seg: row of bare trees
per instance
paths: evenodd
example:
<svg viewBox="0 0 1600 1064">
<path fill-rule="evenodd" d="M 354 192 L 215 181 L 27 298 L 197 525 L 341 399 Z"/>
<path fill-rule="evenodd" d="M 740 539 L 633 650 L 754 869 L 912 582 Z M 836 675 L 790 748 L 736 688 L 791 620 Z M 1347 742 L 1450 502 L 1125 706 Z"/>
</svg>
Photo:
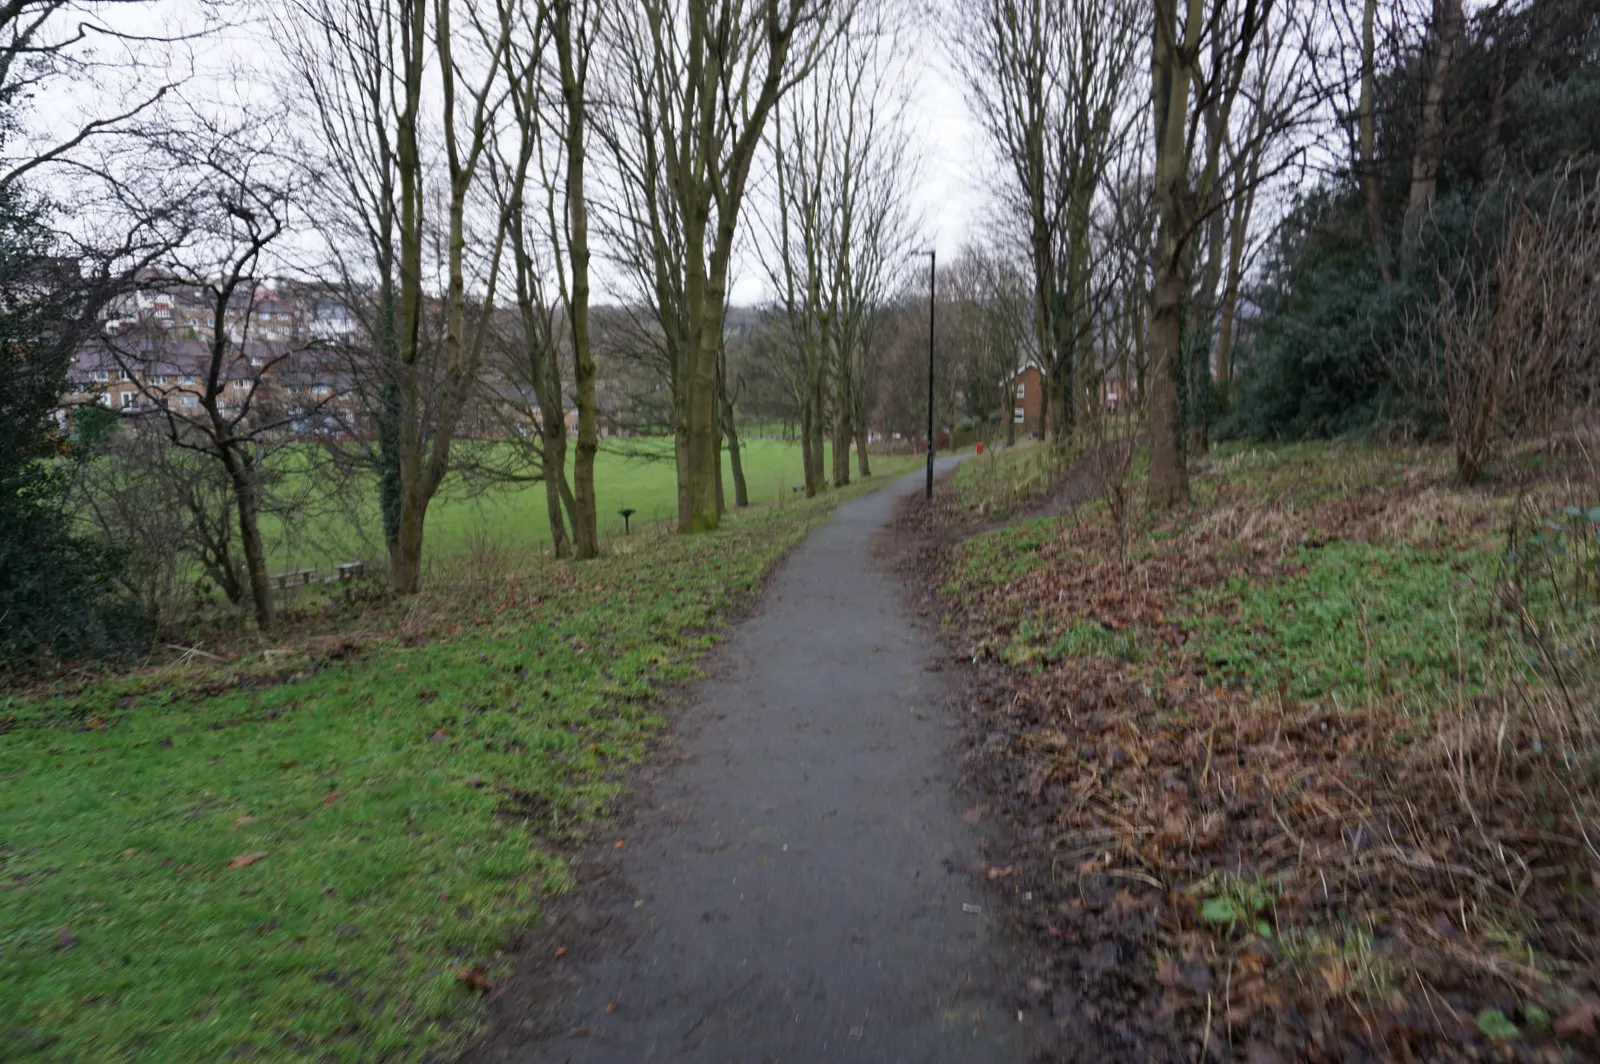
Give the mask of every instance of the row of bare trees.
<svg viewBox="0 0 1600 1064">
<path fill-rule="evenodd" d="M 1326 134 L 1347 131 L 1357 165 L 1373 154 L 1374 3 L 1311 4 L 1292 0 L 1096 0 L 988 0 L 960 7 L 949 50 L 994 156 L 1000 231 L 1032 282 L 1035 346 L 1046 381 L 1044 427 L 1053 440 L 1067 440 L 1085 411 L 1101 410 L 1108 394 L 1149 400 L 1150 504 L 1163 509 L 1186 501 L 1188 458 L 1205 445 L 1212 396 L 1230 381 L 1239 343 L 1241 302 L 1246 278 L 1276 219 L 1264 214 L 1263 203 L 1279 208 L 1297 178 L 1342 164 Z M 1448 30 L 1460 7 L 1443 0 L 1433 18 L 1446 38 L 1438 62 L 1448 62 Z M 1426 208 L 1426 176 L 1438 161 L 1418 157 L 1420 208 Z"/>
<path fill-rule="evenodd" d="M 904 118 L 906 24 L 890 4 L 856 10 L 850 29 L 819 63 L 812 77 L 776 109 L 770 141 L 773 176 L 760 253 L 777 314 L 785 327 L 773 353 L 799 410 L 805 492 L 813 497 L 827 481 L 841 486 L 850 482 L 850 452 L 854 446 L 860 476 L 871 475 L 867 446 L 870 384 L 873 380 L 880 328 L 887 306 L 908 265 L 913 243 L 909 185 L 917 170 Z M 832 470 L 825 470 L 825 443 L 832 442 Z"/>
<path fill-rule="evenodd" d="M 420 589 L 429 507 L 465 463 L 502 480 L 543 481 L 554 552 L 583 559 L 599 553 L 594 477 L 601 421 L 592 294 L 598 247 L 629 300 L 637 341 L 655 353 L 670 395 L 681 532 L 716 528 L 723 504 L 721 449 L 735 449 L 736 501 L 744 504 L 724 338 L 728 296 L 746 208 L 781 108 L 802 88 L 814 103 L 849 85 L 852 100 L 828 125 L 831 205 L 829 263 L 830 378 L 839 388 L 827 433 L 864 456 L 866 363 L 895 241 L 903 239 L 904 136 L 886 138 L 890 106 L 867 87 L 888 57 L 887 6 L 858 16 L 858 0 L 638 0 L 296 0 L 261 11 L 275 103 L 262 103 L 256 81 L 229 102 L 214 91 L 229 78 L 215 72 L 171 110 L 182 119 L 151 127 L 131 168 L 142 180 L 103 180 L 110 210 L 160 236 L 126 278 L 127 318 L 98 339 L 93 372 L 116 383 L 102 398 L 140 436 L 124 449 L 130 462 L 160 441 L 163 455 L 148 468 L 188 469 L 165 450 L 189 452 L 226 488 L 221 510 L 209 494 L 191 522 L 222 558 L 217 585 L 267 627 L 277 619 L 262 522 L 289 465 L 307 466 L 306 440 L 320 443 L 328 469 L 374 483 L 393 590 L 406 595 Z M 288 334 L 280 321 L 285 275 L 317 301 L 337 305 L 340 328 Z M 150 304 L 176 289 L 204 315 L 154 323 Z M 859 167 L 850 156 L 866 147 L 874 163 Z M 48 19 L 71 6 L 38 5 Z M 874 254 L 855 237 L 871 229 Z"/>
</svg>

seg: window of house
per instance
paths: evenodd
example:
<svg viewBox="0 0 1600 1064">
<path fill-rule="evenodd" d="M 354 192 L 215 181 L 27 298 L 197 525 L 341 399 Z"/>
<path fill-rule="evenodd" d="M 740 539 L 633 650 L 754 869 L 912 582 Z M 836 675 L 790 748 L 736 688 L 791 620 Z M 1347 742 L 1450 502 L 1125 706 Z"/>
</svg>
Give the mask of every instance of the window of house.
<svg viewBox="0 0 1600 1064">
<path fill-rule="evenodd" d="M 261 368 L 264 364 L 264 358 L 257 356 L 252 356 L 249 360 L 250 365 L 255 368 Z"/>
<path fill-rule="evenodd" d="M 195 384 L 195 377 L 191 375 L 184 375 L 179 378 L 180 384 L 185 385 L 191 385 Z"/>
<path fill-rule="evenodd" d="M 232 385 L 235 389 L 242 390 L 249 388 L 251 383 L 248 379 L 240 378 L 232 379 Z"/>
<path fill-rule="evenodd" d="M 324 384 L 313 385 L 311 391 L 312 395 L 319 398 L 328 397 L 331 393 L 331 388 Z"/>
<path fill-rule="evenodd" d="M 197 397 L 190 395 L 186 395 L 181 397 L 181 406 L 188 408 L 192 408 L 197 406 Z"/>
<path fill-rule="evenodd" d="M 165 386 L 168 382 L 168 378 L 164 375 L 154 375 L 149 380 L 149 384 L 157 386 Z"/>
<path fill-rule="evenodd" d="M 137 393 L 133 392 L 125 391 L 121 393 L 121 404 L 123 409 L 132 409 L 136 407 L 137 403 Z"/>
<path fill-rule="evenodd" d="M 1024 422 L 1026 417 L 1025 409 L 1021 407 L 1014 408 L 1014 423 L 1020 424 Z"/>
</svg>

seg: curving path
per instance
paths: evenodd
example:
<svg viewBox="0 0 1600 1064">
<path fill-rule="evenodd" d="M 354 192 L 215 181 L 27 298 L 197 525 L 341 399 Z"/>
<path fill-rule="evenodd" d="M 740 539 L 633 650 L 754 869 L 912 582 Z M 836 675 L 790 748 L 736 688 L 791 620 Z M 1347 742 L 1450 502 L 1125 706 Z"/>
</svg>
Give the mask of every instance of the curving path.
<svg viewBox="0 0 1600 1064">
<path fill-rule="evenodd" d="M 871 564 L 871 544 L 902 494 L 921 487 L 922 472 L 842 507 L 780 567 L 755 614 L 734 630 L 679 726 L 682 757 L 648 793 L 618 860 L 616 884 L 579 922 L 578 941 L 538 993 L 498 1007 L 536 1037 L 493 1058 L 527 1064 L 644 1064 L 661 1061 L 743 1064 L 854 1062 L 997 1064 L 1024 1059 L 1022 1028 L 999 988 L 999 946 L 977 877 L 979 829 L 959 815 L 952 731 L 931 646 L 902 608 L 894 581 Z"/>
</svg>

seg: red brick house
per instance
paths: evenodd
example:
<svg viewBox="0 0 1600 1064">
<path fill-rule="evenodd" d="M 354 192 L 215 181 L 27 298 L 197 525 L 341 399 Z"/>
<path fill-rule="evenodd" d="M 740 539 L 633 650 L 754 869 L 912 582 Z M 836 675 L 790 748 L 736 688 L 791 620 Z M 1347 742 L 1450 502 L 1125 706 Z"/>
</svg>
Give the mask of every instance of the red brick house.
<svg viewBox="0 0 1600 1064">
<path fill-rule="evenodd" d="M 1042 404 L 1043 379 L 1040 367 L 1031 359 L 1009 383 L 1009 389 L 1014 393 L 1012 417 L 1017 435 L 1023 436 L 1040 431 L 1041 427 L 1040 419 Z"/>
</svg>

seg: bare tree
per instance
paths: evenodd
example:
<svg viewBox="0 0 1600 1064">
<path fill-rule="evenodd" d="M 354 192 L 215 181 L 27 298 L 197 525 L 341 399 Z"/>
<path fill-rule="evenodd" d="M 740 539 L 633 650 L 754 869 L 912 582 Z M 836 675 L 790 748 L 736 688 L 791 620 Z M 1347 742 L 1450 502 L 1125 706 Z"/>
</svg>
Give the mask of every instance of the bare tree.
<svg viewBox="0 0 1600 1064">
<path fill-rule="evenodd" d="M 1404 222 L 1403 239 L 1407 246 L 1414 245 L 1420 232 L 1422 220 L 1433 205 L 1437 192 L 1437 178 L 1445 147 L 1445 96 L 1464 22 L 1461 0 L 1434 0 L 1425 50 L 1427 74 L 1422 93 L 1422 105 L 1412 159 L 1410 188 Z"/>
<path fill-rule="evenodd" d="M 471 4 L 464 11 L 478 38 L 476 54 L 458 52 L 453 0 L 435 0 L 430 15 L 428 0 L 406 0 L 399 10 L 400 84 L 396 155 L 400 196 L 400 262 L 398 382 L 400 500 L 398 534 L 390 559 L 393 588 L 403 595 L 419 589 L 426 511 L 450 467 L 450 452 L 464 408 L 476 388 L 508 227 L 508 212 L 501 209 L 492 226 L 484 292 L 470 337 L 467 328 L 466 219 L 469 198 L 482 177 L 480 169 L 504 90 L 502 73 L 514 23 L 512 9 L 502 4 L 487 19 Z M 427 198 L 420 125 L 424 90 L 430 86 L 426 62 L 428 45 L 436 52 L 445 189 L 445 277 L 441 301 L 444 330 L 436 397 L 428 417 L 422 392 L 425 349 L 421 328 L 425 295 L 423 240 Z"/>
<path fill-rule="evenodd" d="M 1481 478 L 1499 445 L 1525 430 L 1547 425 L 1587 400 L 1600 380 L 1600 217 L 1600 193 L 1592 189 L 1542 208 L 1526 201 L 1515 204 L 1503 230 L 1489 237 L 1498 241 L 1489 268 L 1475 272 L 1472 261 L 1479 249 L 1464 252 L 1461 261 L 1448 263 L 1438 276 L 1439 301 L 1410 327 L 1415 349 L 1398 353 L 1395 368 L 1422 408 L 1442 412 L 1454 448 L 1458 478 L 1468 484 Z"/>
<path fill-rule="evenodd" d="M 1045 419 L 1058 440 L 1071 432 L 1078 408 L 1077 362 L 1089 356 L 1094 323 L 1092 212 L 1112 159 L 1118 153 L 1136 117 L 1129 96 L 1138 48 L 1137 6 L 1124 0 L 988 0 L 967 10 L 951 46 L 978 118 L 1009 170 L 1007 201 L 1026 233 L 1034 280 L 1037 341 L 1047 379 Z"/>
<path fill-rule="evenodd" d="M 260 523 L 269 457 L 307 427 L 318 427 L 339 390 L 314 350 L 257 335 L 264 309 L 279 298 L 264 279 L 269 254 L 287 230 L 294 188 L 280 177 L 282 167 L 270 150 L 253 146 L 241 130 L 217 129 L 208 143 L 192 146 L 182 140 L 169 142 L 167 161 L 171 170 L 190 169 L 199 176 L 190 189 L 190 227 L 185 242 L 144 284 L 200 311 L 193 341 L 186 346 L 182 329 L 136 327 L 103 339 L 108 359 L 128 382 L 112 406 L 121 414 L 161 426 L 171 445 L 200 454 L 220 465 L 230 485 L 249 595 L 259 626 L 272 626 L 276 615 Z"/>
<path fill-rule="evenodd" d="M 1149 503 L 1156 509 L 1167 509 L 1189 499 L 1185 435 L 1189 391 L 1194 383 L 1192 326 L 1190 280 L 1199 228 L 1224 207 L 1217 162 L 1233 105 L 1238 96 L 1250 57 L 1273 10 L 1275 0 L 1243 0 L 1236 11 L 1233 0 L 1184 0 L 1183 19 L 1179 19 L 1178 0 L 1156 0 L 1151 57 L 1155 166 L 1153 199 L 1158 226 L 1153 258 L 1154 274 L 1149 321 L 1151 450 Z M 1203 140 L 1205 152 L 1198 187 L 1192 181 L 1195 146 Z M 1235 197 L 1246 191 L 1241 181 L 1232 188 Z M 1264 137 L 1279 132 L 1276 126 L 1259 134 Z M 1220 264 L 1220 249 L 1213 257 Z"/>
<path fill-rule="evenodd" d="M 808 74 L 829 39 L 847 0 L 644 0 L 618 22 L 618 49 L 607 135 L 621 187 L 612 226 L 620 238 L 622 262 L 655 309 L 672 383 L 679 492 L 678 521 L 682 533 L 711 529 L 718 524 L 719 430 L 717 373 L 732 252 L 752 165 L 770 114 L 783 95 Z"/>
<path fill-rule="evenodd" d="M 507 54 L 511 129 L 500 138 L 515 149 L 510 159 L 496 143 L 488 170 L 508 228 L 518 327 L 501 368 L 509 378 L 497 399 L 512 410 L 516 432 L 534 429 L 522 442 L 530 446 L 534 475 L 545 482 L 548 519 L 556 556 L 595 557 L 599 549 L 593 473 L 599 433 L 589 300 L 589 202 L 586 182 L 589 118 L 588 82 L 591 59 L 601 26 L 601 6 L 588 0 L 555 0 L 519 3 Z M 578 435 L 572 481 L 566 479 L 567 428 L 562 369 L 563 352 L 571 356 Z"/>
<path fill-rule="evenodd" d="M 399 292 L 400 288 L 399 116 L 406 93 L 405 77 L 421 75 L 415 64 L 397 70 L 391 60 L 401 49 L 401 0 L 294 0 L 288 5 L 269 9 L 288 74 L 285 96 L 312 120 L 301 127 L 302 153 L 308 172 L 303 207 L 325 246 L 329 269 L 328 286 L 358 327 L 346 339 L 347 371 L 359 384 L 353 391 L 377 431 L 369 443 L 366 432 L 349 434 L 364 459 L 360 464 L 376 475 L 385 543 L 392 557 L 399 551 L 400 499 L 400 378 Z"/>
</svg>

